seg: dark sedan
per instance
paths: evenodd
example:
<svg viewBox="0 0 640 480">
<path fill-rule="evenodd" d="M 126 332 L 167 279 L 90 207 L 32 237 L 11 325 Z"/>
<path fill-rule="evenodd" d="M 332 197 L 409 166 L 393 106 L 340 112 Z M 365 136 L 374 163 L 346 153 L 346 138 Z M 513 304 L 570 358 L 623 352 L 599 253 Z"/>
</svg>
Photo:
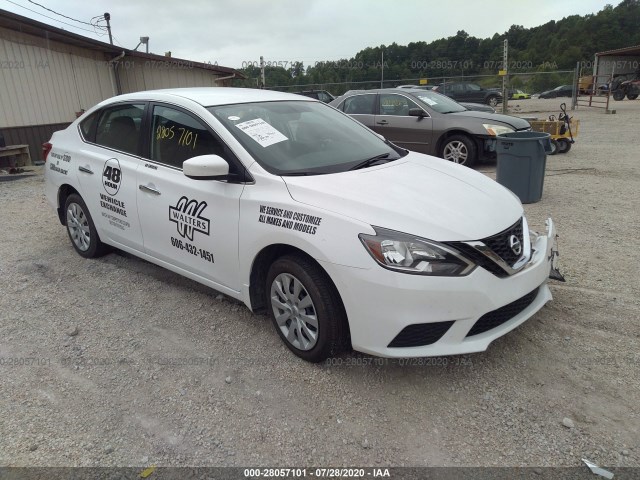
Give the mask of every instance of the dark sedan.
<svg viewBox="0 0 640 480">
<path fill-rule="evenodd" d="M 398 146 L 411 150 L 441 157 L 454 162 L 470 166 L 481 159 L 495 154 L 495 136 L 503 133 L 526 130 L 531 127 L 527 121 L 516 117 L 487 112 L 471 111 L 448 97 L 433 91 L 404 89 L 378 89 L 374 90 L 350 91 L 329 104 L 348 114 Z"/>
<path fill-rule="evenodd" d="M 540 99 L 563 97 L 573 97 L 573 85 L 563 85 L 555 88 L 555 89 L 542 92 L 539 96 Z"/>
</svg>

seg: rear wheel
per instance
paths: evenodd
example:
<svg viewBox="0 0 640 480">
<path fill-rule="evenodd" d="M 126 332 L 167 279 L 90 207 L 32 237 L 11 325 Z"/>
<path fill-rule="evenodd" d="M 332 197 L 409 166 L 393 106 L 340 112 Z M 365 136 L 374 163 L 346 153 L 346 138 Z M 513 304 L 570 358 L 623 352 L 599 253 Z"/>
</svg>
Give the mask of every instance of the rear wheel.
<svg viewBox="0 0 640 480">
<path fill-rule="evenodd" d="M 291 254 L 277 259 L 271 266 L 267 275 L 266 286 L 267 303 L 273 323 L 280 337 L 291 351 L 302 359 L 316 363 L 342 352 L 346 346 L 348 335 L 347 318 L 340 298 L 335 287 L 325 272 L 316 264 L 303 255 Z"/>
<path fill-rule="evenodd" d="M 476 146 L 472 139 L 464 135 L 454 135 L 444 140 L 444 141 L 441 151 L 441 157 L 452 162 L 467 166 L 469 167 L 474 165 L 477 159 Z"/>
<path fill-rule="evenodd" d="M 551 139 L 550 142 L 551 146 L 551 150 L 547 153 L 550 155 L 554 155 L 557 154 L 559 150 L 559 146 L 557 141 L 553 139 Z"/>
<path fill-rule="evenodd" d="M 638 94 L 627 94 L 627 98 L 630 100 L 634 100 L 638 98 Z"/>
<path fill-rule="evenodd" d="M 571 148 L 571 143 L 568 139 L 564 138 L 561 138 L 557 140 L 558 146 L 558 153 L 567 153 Z"/>
<path fill-rule="evenodd" d="M 107 252 L 107 246 L 101 242 L 93 221 L 86 205 L 82 198 L 77 194 L 72 194 L 66 199 L 65 206 L 65 222 L 68 234 L 74 248 L 79 255 L 86 258 L 91 258 L 103 255 Z"/>
</svg>

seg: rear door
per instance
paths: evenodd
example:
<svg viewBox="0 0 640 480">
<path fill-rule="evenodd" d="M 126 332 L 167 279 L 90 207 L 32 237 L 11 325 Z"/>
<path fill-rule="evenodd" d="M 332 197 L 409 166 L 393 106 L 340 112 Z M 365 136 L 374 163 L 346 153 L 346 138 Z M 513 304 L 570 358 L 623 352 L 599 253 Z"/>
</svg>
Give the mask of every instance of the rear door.
<svg viewBox="0 0 640 480">
<path fill-rule="evenodd" d="M 348 97 L 340 106 L 342 111 L 375 131 L 375 114 L 374 116 L 377 95 L 374 92 L 369 94 L 359 94 Z"/>
<path fill-rule="evenodd" d="M 87 205 L 102 239 L 109 240 L 113 243 L 142 251 L 143 247 L 141 227 L 139 222 L 136 200 L 137 170 L 140 163 L 141 133 L 146 105 L 143 101 L 106 107 L 94 114 L 81 124 L 81 132 L 85 141 L 78 153 L 77 165 L 82 197 Z"/>
<path fill-rule="evenodd" d="M 422 118 L 409 115 L 409 110 L 416 108 L 424 110 L 415 102 L 405 95 L 380 93 L 378 97 L 379 101 L 378 113 L 375 117 L 375 125 L 374 130 L 382 135 L 387 139 L 397 145 L 410 150 L 423 153 L 431 153 L 431 148 L 433 121 L 425 110 L 427 116 Z"/>
</svg>

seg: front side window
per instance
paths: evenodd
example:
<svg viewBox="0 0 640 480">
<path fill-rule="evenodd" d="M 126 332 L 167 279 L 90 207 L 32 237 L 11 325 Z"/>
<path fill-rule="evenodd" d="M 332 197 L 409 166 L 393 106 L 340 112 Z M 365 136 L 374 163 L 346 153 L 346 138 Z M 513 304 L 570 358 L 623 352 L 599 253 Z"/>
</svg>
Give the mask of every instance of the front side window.
<svg viewBox="0 0 640 480">
<path fill-rule="evenodd" d="M 374 113 L 374 109 L 376 94 L 366 94 L 364 95 L 358 95 L 352 96 L 348 98 L 344 101 L 343 107 L 343 111 L 348 114 L 366 114 L 371 115 Z"/>
<path fill-rule="evenodd" d="M 380 94 L 380 115 L 405 116 L 409 116 L 409 110 L 413 108 L 419 108 L 417 104 L 406 97 L 402 95 L 390 94 Z"/>
<path fill-rule="evenodd" d="M 480 91 L 481 89 L 481 87 L 475 84 L 467 84 L 467 89 L 470 91 Z"/>
<path fill-rule="evenodd" d="M 104 109 L 100 114 L 97 126 L 95 142 L 99 145 L 116 150 L 122 151 L 134 155 L 138 155 L 140 146 L 140 132 L 145 106 L 144 104 L 125 104 Z"/>
<path fill-rule="evenodd" d="M 279 101 L 236 104 L 211 107 L 207 108 L 237 140 L 244 148 L 265 170 L 278 175 L 308 175 L 332 173 L 346 171 L 366 160 L 381 156 L 385 160 L 394 160 L 407 153 L 386 143 L 370 130 L 360 123 L 337 111 L 323 103 L 302 101 Z"/>
<path fill-rule="evenodd" d="M 167 106 L 155 105 L 153 109 L 151 136 L 151 146 L 150 159 L 160 163 L 181 169 L 184 161 L 191 158 L 202 155 L 217 155 L 225 158 L 224 148 L 199 119 L 195 118 L 191 115 L 179 110 Z"/>
</svg>

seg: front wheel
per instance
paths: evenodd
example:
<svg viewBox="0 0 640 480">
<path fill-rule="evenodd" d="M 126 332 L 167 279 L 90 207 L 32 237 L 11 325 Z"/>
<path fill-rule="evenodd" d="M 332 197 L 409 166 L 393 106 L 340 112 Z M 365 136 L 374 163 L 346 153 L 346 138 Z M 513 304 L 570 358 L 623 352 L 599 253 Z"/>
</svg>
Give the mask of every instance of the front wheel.
<svg viewBox="0 0 640 480">
<path fill-rule="evenodd" d="M 267 303 L 273 323 L 280 337 L 291 351 L 302 359 L 315 363 L 321 362 L 342 352 L 346 346 L 348 338 L 348 331 L 346 314 L 337 290 L 325 272 L 316 264 L 303 255 L 291 254 L 277 259 L 271 266 L 267 275 L 266 286 Z"/>
<path fill-rule="evenodd" d="M 65 222 L 68 234 L 74 248 L 78 254 L 85 258 L 92 258 L 104 255 L 107 251 L 107 247 L 101 241 L 99 237 L 93 221 L 86 205 L 82 198 L 77 194 L 72 194 L 66 199 L 65 206 Z"/>
<path fill-rule="evenodd" d="M 492 107 L 496 107 L 498 103 L 498 97 L 494 95 L 488 97 L 486 103 Z"/>
<path fill-rule="evenodd" d="M 558 153 L 567 153 L 571 148 L 571 143 L 568 139 L 564 138 L 561 138 L 557 140 L 558 146 Z"/>
<path fill-rule="evenodd" d="M 625 92 L 622 90 L 616 90 L 613 92 L 613 96 L 614 100 L 619 101 L 623 100 L 625 96 Z"/>
<path fill-rule="evenodd" d="M 627 94 L 627 98 L 630 100 L 634 100 L 638 98 L 638 94 Z"/>
<path fill-rule="evenodd" d="M 548 155 L 556 155 L 559 151 L 559 147 L 558 142 L 554 139 L 550 139 L 551 148 L 549 152 L 548 151 Z"/>
<path fill-rule="evenodd" d="M 472 139 L 464 135 L 453 135 L 445 140 L 441 150 L 441 157 L 452 162 L 470 167 L 476 163 L 476 146 Z"/>
</svg>

